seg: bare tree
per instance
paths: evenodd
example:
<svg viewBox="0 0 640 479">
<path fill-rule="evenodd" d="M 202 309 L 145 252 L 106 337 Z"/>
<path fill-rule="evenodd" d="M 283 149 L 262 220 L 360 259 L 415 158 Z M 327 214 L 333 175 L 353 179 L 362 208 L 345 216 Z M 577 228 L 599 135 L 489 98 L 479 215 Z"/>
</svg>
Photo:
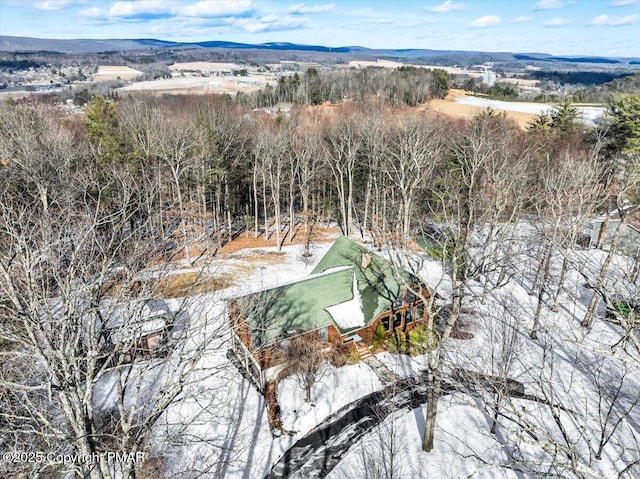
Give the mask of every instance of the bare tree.
<svg viewBox="0 0 640 479">
<path fill-rule="evenodd" d="M 329 124 L 325 133 L 326 144 L 324 158 L 332 173 L 335 188 L 338 195 L 341 221 L 341 227 L 343 234 L 347 236 L 351 234 L 353 221 L 355 182 L 358 154 L 362 146 L 361 133 L 361 117 L 357 111 L 347 110 L 338 119 Z"/>
<path fill-rule="evenodd" d="M 537 290 L 537 306 L 531 333 L 531 338 L 536 339 L 545 295 L 552 300 L 551 309 L 557 309 L 558 300 L 570 263 L 564 254 L 555 293 L 551 294 L 549 282 L 552 263 L 555 251 L 573 247 L 577 237 L 587 219 L 597 209 L 601 199 L 600 176 L 597 147 L 586 152 L 568 145 L 559 158 L 547 158 L 539 172 L 539 183 L 535 195 L 535 202 L 540 223 L 536 225 L 539 235 L 539 244 L 542 252 L 532 290 Z"/>
<path fill-rule="evenodd" d="M 481 334 L 487 346 L 480 351 L 475 351 L 470 355 L 462 353 L 463 359 L 457 371 L 458 380 L 462 380 L 476 392 L 483 400 L 487 407 L 487 414 L 491 419 L 490 433 L 496 434 L 500 415 L 506 401 L 508 401 L 510 396 L 524 394 L 524 387 L 513 379 L 522 349 L 523 343 L 523 322 L 518 312 L 518 302 L 513 296 L 505 295 L 500 295 L 498 300 L 490 306 L 490 310 L 482 315 L 481 323 Z M 473 371 L 468 370 L 469 366 L 474 367 Z"/>
<path fill-rule="evenodd" d="M 322 377 L 325 371 L 327 364 L 327 343 L 319 340 L 307 337 L 298 337 L 291 340 L 287 348 L 287 364 L 289 369 L 294 373 L 299 384 L 305 392 L 305 402 L 311 402 L 311 389 Z"/>
<path fill-rule="evenodd" d="M 201 139 L 195 126 L 188 118 L 171 115 L 166 111 L 157 116 L 157 122 L 155 126 L 155 136 L 152 151 L 159 160 L 161 165 L 169 170 L 173 186 L 173 192 L 177 202 L 178 210 L 180 215 L 179 220 L 182 232 L 185 255 L 186 259 L 191 262 L 189 245 L 190 237 L 188 228 L 190 218 L 183 192 L 187 175 L 193 172 L 195 159 L 203 155 Z"/>
<path fill-rule="evenodd" d="M 382 167 L 400 196 L 400 205 L 398 209 L 398 228 L 402 236 L 402 244 L 405 245 L 411 230 L 411 222 L 414 216 L 415 203 L 419 193 L 426 183 L 430 181 L 431 172 L 435 169 L 437 159 L 443 146 L 444 132 L 448 125 L 446 121 L 421 115 L 398 115 L 395 123 L 387 134 L 389 138 L 386 143 L 385 161 Z"/>
<path fill-rule="evenodd" d="M 446 346 L 461 313 L 468 282 L 472 276 L 472 265 L 469 254 L 474 233 L 478 227 L 484 224 L 488 209 L 482 194 L 482 184 L 485 165 L 493 153 L 492 146 L 489 140 L 495 132 L 494 128 L 500 128 L 504 125 L 500 120 L 487 116 L 477 116 L 472 122 L 463 126 L 452 147 L 450 155 L 440 162 L 437 171 L 437 179 L 431 187 L 433 215 L 441 220 L 442 228 L 435 239 L 442 257 L 447 264 L 447 271 L 452 283 L 452 306 L 442 326 L 440 345 L 429 364 L 428 381 L 432 381 L 433 393 L 428 405 L 426 429 L 423 447 L 428 453 L 433 447 L 433 436 L 437 411 L 437 398 L 440 393 Z"/>
<path fill-rule="evenodd" d="M 276 242 L 279 252 L 282 247 L 281 234 L 282 236 L 282 216 L 281 197 L 285 174 L 286 159 L 288 144 L 287 134 L 283 130 L 273 129 L 266 127 L 261 130 L 260 134 L 255 143 L 255 150 L 254 155 L 262 164 L 263 174 L 265 175 L 270 194 L 274 213 Z"/>
<path fill-rule="evenodd" d="M 164 242 L 148 235 L 153 231 L 140 221 L 130 221 L 138 212 L 133 209 L 139 190 L 149 186 L 138 182 L 127 172 L 113 168 L 110 182 L 104 183 L 105 177 L 93 178 L 91 168 L 75 170 L 70 163 L 60 162 L 51 177 L 66 178 L 48 189 L 46 203 L 39 196 L 17 195 L 10 187 L 0 190 L 0 306 L 4 319 L 0 325 L 0 423 L 4 447 L 16 450 L 44 450 L 48 452 L 81 455 L 73 465 L 50 462 L 24 466 L 84 477 L 101 478 L 113 476 L 115 466 L 103 452 L 118 450 L 134 454 L 145 450 L 146 440 L 159 417 L 181 396 L 194 377 L 202 377 L 197 364 L 214 336 L 201 334 L 199 322 L 190 323 L 182 310 L 148 318 L 143 306 L 151 293 L 138 275 L 163 252 Z M 134 462 L 128 462 L 119 469 L 120 477 L 134 477 Z M 12 166 L 18 178 L 25 174 L 17 162 Z M 155 334 L 153 341 L 147 337 L 150 326 Z M 45 150 L 56 146 L 43 142 Z M 95 461 L 83 461 L 83 457 L 94 457 Z"/>
<path fill-rule="evenodd" d="M 193 106 L 200 127 L 206 153 L 203 167 L 208 189 L 212 190 L 215 226 L 218 233 L 218 246 L 222 246 L 222 230 L 226 231 L 226 241 L 232 240 L 233 223 L 232 212 L 232 185 L 250 169 L 244 167 L 244 162 L 250 156 L 251 148 L 251 139 L 250 132 L 254 130 L 255 126 L 247 123 L 247 117 L 231 102 L 219 97 L 211 96 Z"/>
</svg>

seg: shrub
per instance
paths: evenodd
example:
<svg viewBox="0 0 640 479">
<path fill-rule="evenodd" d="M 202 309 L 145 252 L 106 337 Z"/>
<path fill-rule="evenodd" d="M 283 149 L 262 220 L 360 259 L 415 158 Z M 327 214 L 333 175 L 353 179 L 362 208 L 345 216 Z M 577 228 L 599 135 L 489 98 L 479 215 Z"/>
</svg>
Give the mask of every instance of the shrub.
<svg viewBox="0 0 640 479">
<path fill-rule="evenodd" d="M 432 258 L 436 260 L 442 260 L 446 258 L 447 257 L 447 253 L 445 249 L 441 246 L 437 245 L 435 245 L 425 249 L 425 252 Z"/>
<path fill-rule="evenodd" d="M 377 328 L 374 334 L 373 340 L 373 344 L 374 348 L 378 349 L 383 347 L 384 343 L 386 342 L 387 336 L 386 331 L 381 323 L 379 323 Z"/>
<path fill-rule="evenodd" d="M 409 349 L 409 353 L 411 356 L 424 354 L 429 350 L 435 349 L 437 347 L 439 339 L 436 332 L 430 333 L 426 326 L 420 325 L 413 329 L 408 333 Z M 388 351 L 395 354 L 407 352 L 406 342 L 407 340 L 407 334 L 403 333 L 399 333 L 391 338 L 388 344 Z"/>
<path fill-rule="evenodd" d="M 405 345 L 404 333 L 399 333 L 391 337 L 388 342 L 387 350 L 394 354 L 402 353 L 406 350 Z"/>
<path fill-rule="evenodd" d="M 433 350 L 437 347 L 439 340 L 438 334 L 435 331 L 431 333 L 425 325 L 420 325 L 409 332 L 409 338 L 412 354 L 425 354 L 429 349 Z"/>
<path fill-rule="evenodd" d="M 332 365 L 337 368 L 344 366 L 348 362 L 351 350 L 351 348 L 349 345 L 341 344 L 334 344 L 329 355 L 329 359 Z"/>
<path fill-rule="evenodd" d="M 347 362 L 351 365 L 355 364 L 361 361 L 361 357 L 359 351 L 355 348 L 350 351 Z"/>
</svg>

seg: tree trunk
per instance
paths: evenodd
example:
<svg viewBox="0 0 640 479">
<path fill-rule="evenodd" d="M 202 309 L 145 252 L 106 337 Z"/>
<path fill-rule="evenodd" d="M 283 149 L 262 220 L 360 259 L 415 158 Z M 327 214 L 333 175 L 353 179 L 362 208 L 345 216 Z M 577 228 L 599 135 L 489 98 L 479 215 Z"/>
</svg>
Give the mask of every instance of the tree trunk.
<svg viewBox="0 0 640 479">
<path fill-rule="evenodd" d="M 616 247 L 626 219 L 626 213 L 622 213 L 620 216 L 620 221 L 615 230 L 611 243 L 610 248 L 599 274 L 594 292 L 590 301 L 587 311 L 581 324 L 584 327 L 591 327 L 596 310 L 600 300 L 601 292 L 609 267 L 614 255 L 614 251 Z"/>
<path fill-rule="evenodd" d="M 542 273 L 544 266 L 544 259 L 546 256 L 546 252 L 544 257 L 540 258 L 534 279 L 530 290 L 528 294 L 531 296 L 533 296 L 538 288 Z M 538 250 L 538 256 L 539 258 L 539 254 L 540 250 Z"/>
<path fill-rule="evenodd" d="M 253 180 L 253 190 L 254 212 L 254 235 L 256 239 L 259 235 L 259 209 L 257 187 L 257 172 L 254 165 Z"/>
<path fill-rule="evenodd" d="M 353 222 L 353 179 L 351 175 L 348 180 L 348 188 L 347 211 L 347 237 L 351 234 Z"/>
<path fill-rule="evenodd" d="M 232 225 L 231 211 L 230 202 L 230 195 L 228 179 L 226 174 L 224 179 L 225 191 L 225 198 L 224 202 L 225 214 L 227 222 L 227 230 L 228 228 L 227 234 L 228 242 L 231 242 L 233 240 Z"/>
<path fill-rule="evenodd" d="M 174 179 L 175 184 L 179 210 L 181 216 L 180 221 L 183 236 L 185 256 L 187 261 L 190 261 L 190 253 L 188 241 L 187 223 L 186 218 L 187 215 L 183 205 L 182 191 L 180 186 L 179 179 L 176 172 L 173 173 Z"/>
<path fill-rule="evenodd" d="M 310 384 L 305 387 L 305 401 L 306 403 L 310 403 L 311 401 L 311 384 Z"/>
<path fill-rule="evenodd" d="M 554 297 L 553 305 L 551 309 L 554 312 L 558 312 L 559 300 L 560 295 L 562 291 L 568 270 L 568 260 L 564 256 L 562 265 L 558 285 Z"/>
<path fill-rule="evenodd" d="M 550 244 L 546 250 L 546 252 L 541 264 L 542 272 L 539 279 L 539 284 L 537 298 L 537 305 L 534 317 L 534 321 L 530 335 L 531 339 L 537 339 L 537 334 L 539 327 L 539 322 L 544 298 L 544 294 L 546 291 L 546 282 L 547 284 L 550 268 L 552 248 Z"/>
<path fill-rule="evenodd" d="M 497 429 L 497 423 L 500 411 L 500 396 L 501 395 L 497 394 L 494 400 L 494 408 L 492 420 L 492 424 L 490 430 L 491 434 L 495 434 Z"/>
<path fill-rule="evenodd" d="M 263 204 L 264 226 L 264 236 L 267 241 L 269 237 L 268 230 L 268 208 L 267 203 L 266 184 L 266 180 L 265 175 L 263 170 L 262 177 L 262 184 Z"/>
<path fill-rule="evenodd" d="M 216 206 L 215 219 L 214 217 L 216 236 L 217 247 L 219 250 L 222 246 L 222 230 L 221 232 L 222 227 L 220 215 L 221 208 L 220 201 L 221 200 L 220 196 L 220 188 L 218 184 L 216 195 Z"/>
<path fill-rule="evenodd" d="M 597 243 L 596 244 L 596 248 L 601 249 L 605 240 L 609 222 L 610 218 L 610 214 L 606 214 L 602 224 L 601 225 L 601 229 L 598 235 Z"/>
<path fill-rule="evenodd" d="M 425 429 L 422 446 L 423 451 L 428 452 L 432 451 L 434 446 L 434 436 L 437 413 L 438 399 L 439 381 L 431 370 L 427 376 L 427 412 L 426 416 Z"/>
<path fill-rule="evenodd" d="M 289 203 L 288 207 L 289 217 L 289 242 L 293 242 L 294 238 L 295 218 L 294 210 L 295 202 L 295 188 L 296 184 L 295 181 L 296 176 L 294 170 L 290 169 L 289 174 Z"/>
<path fill-rule="evenodd" d="M 368 222 L 369 208 L 369 204 L 371 200 L 371 173 L 369 173 L 366 184 L 365 197 L 364 213 L 363 220 L 363 228 L 362 226 L 363 231 L 368 231 Z"/>
</svg>

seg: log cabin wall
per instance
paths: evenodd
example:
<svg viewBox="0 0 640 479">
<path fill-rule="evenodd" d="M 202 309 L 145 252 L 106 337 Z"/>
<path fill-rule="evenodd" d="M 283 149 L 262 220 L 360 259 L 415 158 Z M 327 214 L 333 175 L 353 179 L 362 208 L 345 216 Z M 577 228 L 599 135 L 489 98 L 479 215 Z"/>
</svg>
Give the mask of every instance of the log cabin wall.
<svg viewBox="0 0 640 479">
<path fill-rule="evenodd" d="M 336 327 L 332 325 L 328 325 L 328 340 L 329 342 L 341 344 L 343 342 L 340 334 Z"/>
<path fill-rule="evenodd" d="M 360 336 L 365 343 L 371 345 L 378 326 L 382 321 L 388 336 L 392 334 L 394 329 L 409 331 L 417 326 L 426 322 L 428 315 L 426 306 L 421 298 L 428 299 L 430 294 L 426 287 L 415 284 L 412 289 L 416 290 L 420 287 L 420 295 L 416 295 L 407 288 L 402 294 L 402 304 L 394 308 L 392 304 L 387 310 L 376 317 L 369 326 L 342 336 L 339 331 L 334 325 L 297 335 L 256 350 L 253 346 L 251 334 L 246 321 L 233 301 L 229 303 L 229 316 L 232 329 L 263 371 L 269 368 L 283 364 L 286 360 L 286 347 L 293 338 L 306 337 L 310 339 L 322 339 L 333 343 L 344 344 L 346 338 L 356 333 Z"/>
<path fill-rule="evenodd" d="M 402 304 L 396 307 L 391 306 L 377 317 L 368 327 L 357 332 L 367 344 L 372 344 L 375 333 L 381 322 L 386 331 L 388 336 L 392 335 L 394 330 L 409 331 L 417 326 L 421 324 L 425 324 L 428 317 L 427 307 L 422 298 L 428 299 L 430 295 L 429 291 L 422 285 L 419 295 L 414 294 L 410 289 L 406 289 L 402 294 Z M 417 290 L 419 286 L 414 284 L 412 290 Z"/>
</svg>

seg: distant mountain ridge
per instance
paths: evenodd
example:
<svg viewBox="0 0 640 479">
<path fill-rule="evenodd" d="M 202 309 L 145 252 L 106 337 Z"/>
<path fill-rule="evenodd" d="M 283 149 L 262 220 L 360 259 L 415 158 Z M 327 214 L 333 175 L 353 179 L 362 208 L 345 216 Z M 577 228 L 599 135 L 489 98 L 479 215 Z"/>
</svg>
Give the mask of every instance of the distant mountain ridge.
<svg viewBox="0 0 640 479">
<path fill-rule="evenodd" d="M 253 49 L 257 50 L 294 51 L 350 54 L 377 57 L 383 56 L 401 58 L 425 58 L 448 55 L 468 56 L 477 55 L 486 55 L 498 60 L 595 63 L 604 64 L 629 64 L 634 65 L 640 63 L 640 58 L 580 56 L 558 56 L 542 53 L 519 53 L 454 50 L 406 49 L 373 49 L 360 46 L 351 46 L 331 47 L 316 45 L 297 44 L 286 42 L 271 42 L 259 44 L 253 44 L 224 41 L 177 42 L 154 39 L 48 39 L 0 35 L 0 52 L 18 53 L 37 52 L 84 53 L 95 53 L 155 49 L 193 48 Z"/>
</svg>

